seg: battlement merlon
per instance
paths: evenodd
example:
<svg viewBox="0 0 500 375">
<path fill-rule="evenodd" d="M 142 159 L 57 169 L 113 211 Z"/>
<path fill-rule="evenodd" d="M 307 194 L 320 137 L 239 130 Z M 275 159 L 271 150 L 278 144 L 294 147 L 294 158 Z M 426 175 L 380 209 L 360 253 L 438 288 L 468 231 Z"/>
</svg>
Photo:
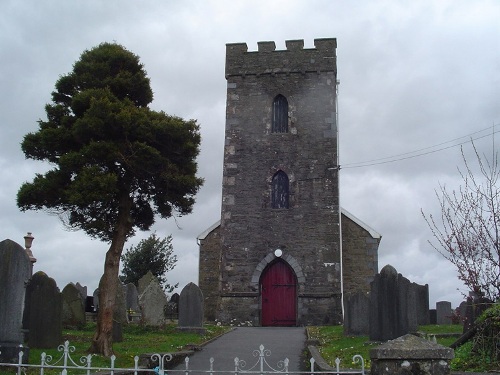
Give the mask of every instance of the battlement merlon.
<svg viewBox="0 0 500 375">
<path fill-rule="evenodd" d="M 240 43 L 226 44 L 226 61 L 225 74 L 226 78 L 233 76 L 259 75 L 268 74 L 281 74 L 319 72 L 334 72 L 336 75 L 336 49 L 337 45 L 336 38 L 314 39 L 315 48 L 308 48 L 304 49 L 304 40 L 286 40 L 286 50 L 276 50 L 275 42 L 271 41 L 266 41 L 258 42 L 258 51 L 248 51 L 247 43 Z"/>
</svg>

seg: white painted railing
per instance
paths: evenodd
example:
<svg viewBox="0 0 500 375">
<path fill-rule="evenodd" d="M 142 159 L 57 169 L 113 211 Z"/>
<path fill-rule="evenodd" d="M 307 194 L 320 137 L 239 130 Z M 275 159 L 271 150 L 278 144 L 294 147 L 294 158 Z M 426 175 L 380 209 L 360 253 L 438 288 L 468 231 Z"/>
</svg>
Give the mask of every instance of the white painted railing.
<svg viewBox="0 0 500 375">
<path fill-rule="evenodd" d="M 183 369 L 166 369 L 166 365 L 173 359 L 172 353 L 151 355 L 151 360 L 159 365 L 151 369 L 139 366 L 139 356 L 134 356 L 134 368 L 123 368 L 115 367 L 116 356 L 110 356 L 110 367 L 92 367 L 92 354 L 81 357 L 78 365 L 71 357 L 71 353 L 75 351 L 75 347 L 70 345 L 68 340 L 62 345 L 58 346 L 58 351 L 62 352 L 61 357 L 55 361 L 52 356 L 42 353 L 39 365 L 23 363 L 23 349 L 21 345 L 17 363 L 0 363 L 0 367 L 4 366 L 16 369 L 17 375 L 25 375 L 30 368 L 29 374 L 33 374 L 39 368 L 39 375 L 44 375 L 46 370 L 51 370 L 51 373 L 58 372 L 62 375 L 75 374 L 83 374 L 90 375 L 96 372 L 113 374 L 117 373 L 124 374 L 154 373 L 158 375 L 178 374 L 180 375 L 207 374 L 211 375 L 218 374 L 248 375 L 253 374 L 309 374 L 313 375 L 318 374 L 324 375 L 329 374 L 365 374 L 364 359 L 359 355 L 353 356 L 353 363 L 361 364 L 361 369 L 355 370 L 340 370 L 340 359 L 335 359 L 336 366 L 334 370 L 328 371 L 315 371 L 315 359 L 310 358 L 310 371 L 289 371 L 289 359 L 287 358 L 278 362 L 275 367 L 271 366 L 266 359 L 272 353 L 261 344 L 258 350 L 254 350 L 253 356 L 258 358 L 255 364 L 247 368 L 246 361 L 234 357 L 234 368 L 222 371 L 214 369 L 214 358 L 210 358 L 209 368 L 204 370 L 194 369 L 189 368 L 189 357 L 185 358 Z"/>
</svg>

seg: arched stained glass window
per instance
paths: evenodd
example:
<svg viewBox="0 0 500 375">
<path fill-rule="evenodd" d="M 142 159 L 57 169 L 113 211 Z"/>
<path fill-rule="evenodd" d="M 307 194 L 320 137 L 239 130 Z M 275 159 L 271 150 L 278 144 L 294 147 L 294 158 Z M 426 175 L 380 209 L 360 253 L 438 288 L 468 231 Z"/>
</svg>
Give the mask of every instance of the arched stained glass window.
<svg viewBox="0 0 500 375">
<path fill-rule="evenodd" d="M 286 173 L 280 170 L 281 171 L 276 172 L 272 179 L 272 207 L 277 209 L 282 208 L 289 208 L 289 181 L 288 177 Z"/>
<path fill-rule="evenodd" d="M 272 130 L 271 128 L 272 133 L 288 133 L 288 101 L 283 95 L 279 94 L 275 98 L 273 102 L 272 121 Z"/>
</svg>

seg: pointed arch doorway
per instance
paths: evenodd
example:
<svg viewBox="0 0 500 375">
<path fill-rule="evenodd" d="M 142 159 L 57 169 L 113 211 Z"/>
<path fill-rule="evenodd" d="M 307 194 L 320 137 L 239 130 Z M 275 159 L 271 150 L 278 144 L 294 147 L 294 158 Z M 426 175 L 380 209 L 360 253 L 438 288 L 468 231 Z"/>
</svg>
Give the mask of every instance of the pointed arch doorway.
<svg viewBox="0 0 500 375">
<path fill-rule="evenodd" d="M 261 301 L 261 326 L 296 326 L 297 318 L 297 278 L 292 268 L 284 260 L 278 259 L 266 267 L 260 279 Z"/>
</svg>

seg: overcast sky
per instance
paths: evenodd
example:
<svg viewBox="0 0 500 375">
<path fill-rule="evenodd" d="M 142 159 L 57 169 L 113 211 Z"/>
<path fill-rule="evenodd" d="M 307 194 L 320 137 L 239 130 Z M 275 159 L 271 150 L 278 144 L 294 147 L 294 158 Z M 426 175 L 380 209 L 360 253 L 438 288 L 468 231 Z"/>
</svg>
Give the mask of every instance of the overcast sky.
<svg viewBox="0 0 500 375">
<path fill-rule="evenodd" d="M 481 152 L 491 154 L 493 125 L 500 126 L 500 2 L 464 0 L 376 1 L 289 0 L 245 1 L 102 1 L 3 0 L 0 21 L 0 240 L 9 238 L 23 245 L 25 232 L 32 231 L 35 238 L 32 249 L 36 258 L 35 271 L 42 270 L 55 279 L 61 290 L 69 281 L 87 285 L 90 293 L 96 288 L 102 272 L 107 244 L 89 238 L 82 232 L 67 232 L 57 218 L 42 212 L 20 212 L 16 205 L 16 193 L 22 183 L 33 179 L 35 173 L 47 170 L 49 165 L 25 159 L 20 147 L 23 136 L 38 129 L 37 119 L 45 118 L 44 105 L 50 101 L 54 85 L 59 76 L 70 72 L 83 51 L 104 42 L 117 42 L 139 56 L 151 80 L 155 98 L 151 108 L 189 119 L 196 118 L 201 126 L 202 146 L 199 162 L 199 175 L 205 179 L 192 214 L 181 218 L 158 221 L 153 228 L 161 238 L 172 234 L 178 264 L 168 276 L 170 283 L 180 282 L 180 287 L 198 279 L 198 249 L 196 237 L 220 218 L 226 84 L 224 73 L 225 43 L 246 42 L 250 51 L 257 50 L 257 41 L 275 41 L 278 49 L 285 49 L 285 40 L 304 39 L 306 48 L 312 48 L 314 38 L 337 38 L 340 138 L 340 185 L 341 205 L 383 236 L 379 251 L 379 269 L 389 263 L 411 281 L 429 285 L 431 307 L 436 301 L 447 300 L 458 306 L 465 289 L 458 280 L 455 269 L 428 244 L 431 234 L 420 212 L 440 213 L 434 190 L 441 184 L 456 188 L 460 182 L 456 167 L 462 165 L 460 147 L 449 147 L 473 137 L 487 136 L 475 142 Z M 126 244 L 126 248 L 136 244 L 152 232 L 139 233 Z M 409 158 L 416 149 L 428 155 Z M 470 156 L 471 145 L 466 143 L 463 150 Z"/>
</svg>

